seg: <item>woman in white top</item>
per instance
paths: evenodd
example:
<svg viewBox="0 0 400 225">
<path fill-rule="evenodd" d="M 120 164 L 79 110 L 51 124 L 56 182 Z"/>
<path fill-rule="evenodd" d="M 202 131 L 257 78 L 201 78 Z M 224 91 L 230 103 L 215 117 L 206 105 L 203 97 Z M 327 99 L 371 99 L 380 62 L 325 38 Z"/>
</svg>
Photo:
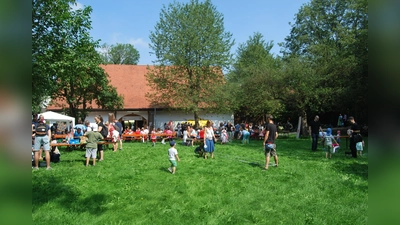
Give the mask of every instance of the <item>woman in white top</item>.
<svg viewBox="0 0 400 225">
<path fill-rule="evenodd" d="M 204 158 L 207 159 L 207 153 L 210 153 L 211 158 L 214 158 L 214 141 L 216 140 L 213 128 L 212 123 L 209 119 L 206 124 L 204 136 L 204 150 L 205 148 Z"/>
</svg>

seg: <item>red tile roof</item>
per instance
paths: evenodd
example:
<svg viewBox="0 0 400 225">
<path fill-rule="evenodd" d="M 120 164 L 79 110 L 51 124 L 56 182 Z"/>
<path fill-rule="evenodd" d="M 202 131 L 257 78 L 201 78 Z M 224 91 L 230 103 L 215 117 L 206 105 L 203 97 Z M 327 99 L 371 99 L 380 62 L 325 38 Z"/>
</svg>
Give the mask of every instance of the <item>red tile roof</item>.
<svg viewBox="0 0 400 225">
<path fill-rule="evenodd" d="M 110 64 L 108 65 L 101 65 L 101 66 L 109 76 L 110 84 L 116 88 L 118 93 L 124 97 L 124 109 L 141 109 L 152 108 L 144 95 L 151 90 L 147 83 L 145 75 L 147 72 L 147 65 L 116 65 Z"/>
<path fill-rule="evenodd" d="M 118 93 L 124 97 L 124 110 L 135 109 L 148 109 L 152 108 L 149 101 L 146 100 L 145 94 L 151 90 L 147 83 L 145 75 L 147 72 L 147 65 L 118 65 L 111 64 L 107 65 L 101 65 L 101 66 L 109 76 L 109 80 L 111 85 L 115 87 Z M 62 105 L 66 106 L 64 102 L 57 101 L 59 102 L 48 106 L 46 110 L 54 110 L 61 109 L 61 107 L 56 105 Z M 97 108 L 97 104 L 93 104 L 93 109 Z M 150 66 L 151 69 L 154 66 Z"/>
</svg>

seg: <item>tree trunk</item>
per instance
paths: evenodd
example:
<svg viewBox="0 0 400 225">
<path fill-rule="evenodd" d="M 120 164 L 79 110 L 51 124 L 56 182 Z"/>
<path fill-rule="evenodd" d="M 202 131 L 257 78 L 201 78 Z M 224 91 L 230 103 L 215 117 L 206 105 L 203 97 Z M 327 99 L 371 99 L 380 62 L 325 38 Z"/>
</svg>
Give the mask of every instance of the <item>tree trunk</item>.
<svg viewBox="0 0 400 225">
<path fill-rule="evenodd" d="M 194 115 L 195 123 L 194 127 L 196 130 L 199 129 L 199 116 L 197 111 L 194 111 Z"/>
<path fill-rule="evenodd" d="M 70 104 L 69 109 L 70 115 L 68 115 L 75 118 L 75 123 L 77 123 L 77 118 L 76 120 L 77 116 L 77 110 L 74 105 Z"/>
<path fill-rule="evenodd" d="M 307 115 L 308 114 L 304 111 L 306 110 L 302 110 L 301 115 L 302 120 L 301 123 L 301 131 L 302 129 L 301 134 L 303 136 L 308 136 L 310 135 L 308 131 Z"/>
</svg>

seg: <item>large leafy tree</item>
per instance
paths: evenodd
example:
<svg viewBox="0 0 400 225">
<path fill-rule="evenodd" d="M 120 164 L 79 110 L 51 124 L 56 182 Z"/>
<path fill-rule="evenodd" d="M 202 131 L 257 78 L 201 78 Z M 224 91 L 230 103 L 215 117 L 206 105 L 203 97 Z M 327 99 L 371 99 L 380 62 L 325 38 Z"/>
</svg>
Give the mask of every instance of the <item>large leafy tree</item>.
<svg viewBox="0 0 400 225">
<path fill-rule="evenodd" d="M 310 112 L 325 112 L 329 111 L 344 112 L 355 114 L 366 117 L 368 85 L 367 81 L 368 73 L 368 4 L 367 0 L 312 0 L 311 2 L 302 6 L 297 14 L 289 36 L 285 40 L 283 53 L 287 63 L 296 63 L 292 68 L 299 68 L 298 59 L 304 65 L 310 66 L 306 72 L 297 71 L 296 74 L 308 76 L 301 80 L 296 78 L 301 84 L 292 87 L 295 93 L 297 88 L 302 88 L 304 85 L 309 87 L 311 95 L 314 95 L 313 106 L 309 108 Z M 290 96 L 290 98 L 296 97 L 298 98 L 295 102 L 301 101 L 301 95 Z M 308 110 L 305 107 L 298 111 Z M 294 56 L 295 60 L 288 60 Z M 310 75 L 314 78 L 309 80 Z M 287 82 L 291 81 L 289 76 Z M 308 81 L 314 83 L 304 83 Z"/>
<path fill-rule="evenodd" d="M 89 34 L 91 27 L 90 15 L 91 11 L 91 7 L 85 7 L 84 9 L 72 10 L 70 6 L 75 1 L 61 0 L 52 1 L 48 0 L 33 0 L 32 27 L 32 59 L 33 63 L 32 82 L 32 107 L 36 112 L 42 100 L 49 96 L 54 100 L 53 104 L 60 103 L 67 113 L 77 119 L 80 118 L 84 119 L 88 111 L 94 103 L 103 108 L 111 109 L 122 108 L 122 97 L 118 96 L 115 88 L 110 85 L 105 72 L 100 66 L 101 60 L 99 55 L 95 49 L 98 45 L 98 41 L 93 41 Z"/>
<path fill-rule="evenodd" d="M 265 42 L 262 33 L 256 32 L 247 42 L 239 45 L 235 62 L 231 71 L 228 75 L 228 80 L 230 89 L 229 93 L 231 93 L 236 112 L 242 117 L 249 119 L 254 118 L 260 119 L 267 113 L 271 113 L 278 116 L 282 111 L 284 107 L 280 98 L 280 93 L 278 83 L 279 76 L 277 72 L 279 67 L 279 59 L 274 58 L 270 51 L 273 46 L 273 42 Z"/>
<path fill-rule="evenodd" d="M 161 106 L 171 108 L 184 110 L 193 113 L 195 121 L 195 125 L 198 126 L 199 114 L 200 110 L 217 111 L 228 111 L 230 105 L 225 90 L 225 78 L 221 72 L 231 64 L 232 56 L 229 51 L 234 43 L 231 39 L 232 35 L 228 32 L 225 32 L 223 21 L 223 15 L 217 11 L 215 6 L 208 0 L 201 3 L 196 0 L 191 0 L 190 3 L 184 4 L 175 2 L 163 7 L 160 14 L 160 21 L 155 25 L 155 30 L 150 33 L 151 47 L 156 57 L 155 66 L 151 68 L 146 76 L 148 82 L 153 91 L 147 94 L 147 97 L 155 107 Z"/>
<path fill-rule="evenodd" d="M 140 57 L 139 51 L 131 44 L 124 44 L 118 43 L 115 45 L 109 45 L 105 43 L 101 47 L 100 54 L 103 61 L 103 64 L 120 64 L 133 65 L 137 65 L 138 62 Z"/>
</svg>

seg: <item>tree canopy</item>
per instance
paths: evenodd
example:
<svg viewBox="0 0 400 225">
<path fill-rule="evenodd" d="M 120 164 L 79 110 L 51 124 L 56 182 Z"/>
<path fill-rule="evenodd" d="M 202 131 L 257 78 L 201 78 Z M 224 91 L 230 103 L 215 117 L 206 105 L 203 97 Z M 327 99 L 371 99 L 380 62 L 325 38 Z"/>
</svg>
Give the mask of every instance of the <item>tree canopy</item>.
<svg viewBox="0 0 400 225">
<path fill-rule="evenodd" d="M 254 118 L 262 116 L 268 113 L 272 113 L 276 115 L 281 113 L 283 109 L 283 105 L 280 99 L 280 95 L 278 77 L 279 60 L 269 53 L 273 46 L 273 42 L 265 42 L 263 35 L 256 31 L 253 36 L 251 36 L 247 42 L 239 45 L 236 55 L 236 59 L 233 65 L 233 68 L 227 77 L 229 81 L 230 86 L 231 99 L 233 99 L 233 105 L 237 113 L 247 118 Z"/>
<path fill-rule="evenodd" d="M 155 66 L 151 68 L 146 76 L 147 80 L 153 91 L 147 94 L 147 98 L 151 101 L 154 106 L 166 106 L 171 108 L 180 109 L 193 113 L 196 125 L 197 127 L 199 118 L 198 114 L 201 109 L 206 109 L 209 111 L 228 111 L 229 107 L 229 101 L 224 91 L 225 80 L 222 73 L 224 68 L 228 68 L 232 60 L 232 56 L 230 50 L 234 43 L 231 39 L 232 34 L 224 31 L 223 15 L 217 11 L 215 6 L 208 0 L 201 3 L 196 0 L 191 0 L 190 3 L 183 4 L 178 2 L 175 2 L 163 7 L 160 14 L 160 19 L 157 23 L 154 30 L 150 32 L 151 48 L 156 57 Z"/>
<path fill-rule="evenodd" d="M 353 0 L 349 1 L 343 0 L 313 0 L 302 6 L 297 14 L 290 33 L 282 44 L 284 57 L 283 58 L 286 64 L 282 72 L 286 83 L 291 90 L 286 100 L 287 104 L 304 102 L 296 109 L 300 115 L 306 112 L 318 113 L 329 112 L 342 112 L 349 113 L 367 119 L 368 67 L 368 0 Z"/>
<path fill-rule="evenodd" d="M 70 5 L 75 3 L 75 1 L 63 0 L 32 0 L 32 62 L 33 66 L 32 77 L 32 110 L 37 113 L 40 109 L 40 104 L 45 98 L 50 97 L 53 101 L 64 102 L 62 106 L 68 114 L 78 119 L 78 117 L 85 118 L 86 114 L 92 103 L 95 103 L 102 108 L 111 109 L 122 108 L 122 97 L 118 95 L 114 87 L 110 85 L 105 72 L 100 66 L 101 60 L 99 55 L 95 49 L 98 45 L 98 41 L 94 41 L 89 34 L 91 27 L 90 14 L 92 10 L 90 6 L 83 9 L 73 10 Z"/>
<path fill-rule="evenodd" d="M 124 44 L 118 43 L 115 45 L 109 45 L 105 43 L 101 47 L 100 54 L 104 65 L 105 64 L 118 64 L 133 65 L 137 65 L 138 62 L 140 57 L 139 51 L 131 44 Z"/>
</svg>

